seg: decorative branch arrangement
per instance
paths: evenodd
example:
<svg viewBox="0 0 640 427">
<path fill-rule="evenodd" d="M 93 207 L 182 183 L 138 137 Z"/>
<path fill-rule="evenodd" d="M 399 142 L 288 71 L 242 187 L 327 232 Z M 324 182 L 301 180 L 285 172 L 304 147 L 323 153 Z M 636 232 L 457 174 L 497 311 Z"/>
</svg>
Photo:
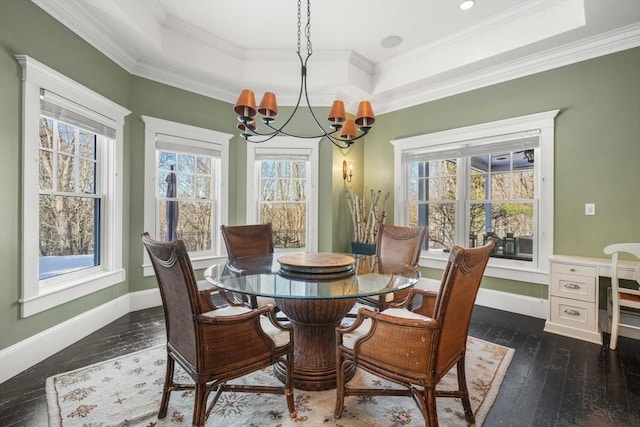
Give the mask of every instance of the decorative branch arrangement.
<svg viewBox="0 0 640 427">
<path fill-rule="evenodd" d="M 354 242 L 369 244 L 375 244 L 379 225 L 384 223 L 386 219 L 386 204 L 391 192 L 387 192 L 383 199 L 381 190 L 377 191 L 372 190 L 367 191 L 366 187 L 362 198 L 355 194 L 351 188 L 347 188 L 346 193 L 354 228 Z M 367 201 L 367 193 L 369 197 Z"/>
</svg>

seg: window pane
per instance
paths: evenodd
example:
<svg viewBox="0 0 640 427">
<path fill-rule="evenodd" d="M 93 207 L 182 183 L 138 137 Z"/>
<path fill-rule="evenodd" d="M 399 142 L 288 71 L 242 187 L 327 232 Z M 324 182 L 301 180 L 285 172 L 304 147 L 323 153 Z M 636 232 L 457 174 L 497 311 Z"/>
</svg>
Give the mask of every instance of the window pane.
<svg viewBox="0 0 640 427">
<path fill-rule="evenodd" d="M 100 227 L 96 223 L 100 210 L 100 199 L 89 198 L 85 197 L 40 195 L 39 223 L 40 243 L 39 276 L 40 280 L 80 269 L 99 265 L 99 256 L 96 251 L 97 231 Z"/>
<path fill-rule="evenodd" d="M 175 166 L 177 162 L 177 157 L 176 153 L 163 151 L 158 151 L 158 162 L 160 170 L 167 170 L 165 171 L 171 170 L 171 166 Z"/>
<path fill-rule="evenodd" d="M 280 162 L 276 162 L 276 172 L 278 177 L 290 177 L 291 175 L 291 162 L 289 161 L 278 161 Z"/>
<path fill-rule="evenodd" d="M 274 236 L 274 247 L 279 248 L 304 248 L 306 243 L 306 203 L 275 203 L 273 204 L 261 204 L 260 215 L 260 219 L 262 223 L 267 223 L 271 222 Z"/>
<path fill-rule="evenodd" d="M 291 173 L 292 178 L 305 178 L 306 180 L 306 164 L 307 163 L 298 161 L 299 162 L 293 162 L 292 167 L 292 175 Z"/>
<path fill-rule="evenodd" d="M 53 120 L 44 117 L 40 117 L 40 147 L 42 148 L 53 149 Z"/>
<path fill-rule="evenodd" d="M 296 179 L 291 182 L 292 191 L 290 200 L 297 201 L 305 201 L 307 196 L 306 195 L 306 180 L 302 179 Z"/>
<path fill-rule="evenodd" d="M 211 174 L 211 158 L 203 156 L 197 156 L 196 160 L 197 164 L 197 168 L 196 172 L 199 174 Z"/>
<path fill-rule="evenodd" d="M 513 199 L 534 199 L 534 174 L 533 170 L 518 172 L 514 174 L 513 191 Z"/>
<path fill-rule="evenodd" d="M 95 193 L 95 173 L 96 173 L 94 161 L 80 160 L 79 176 L 80 184 L 81 192 L 93 194 Z"/>
<path fill-rule="evenodd" d="M 195 173 L 195 156 L 192 155 L 178 154 L 178 164 L 177 171 L 182 172 Z"/>
<path fill-rule="evenodd" d="M 52 160 L 53 156 L 51 152 L 43 150 L 40 150 L 39 157 L 40 157 L 39 164 L 39 186 L 41 190 L 52 190 L 52 183 L 53 165 Z"/>
<path fill-rule="evenodd" d="M 277 193 L 276 184 L 276 180 L 272 179 L 263 179 L 261 182 L 261 189 L 260 193 L 261 197 L 261 200 L 266 201 L 271 201 L 276 200 L 276 191 Z"/>
<path fill-rule="evenodd" d="M 189 174 L 181 173 L 176 174 L 177 178 L 177 197 L 182 198 L 195 198 L 194 181 L 194 176 Z"/>
<path fill-rule="evenodd" d="M 75 184 L 74 169 L 74 157 L 66 155 L 57 155 L 57 190 L 63 192 L 74 192 L 76 188 Z"/>
<path fill-rule="evenodd" d="M 261 177 L 268 178 L 272 178 L 276 176 L 276 166 L 274 162 L 270 161 L 262 161 L 261 164 Z"/>
<path fill-rule="evenodd" d="M 511 199 L 511 193 L 510 189 L 511 179 L 512 173 L 491 173 L 491 193 L 490 198 L 494 200 L 504 200 Z"/>
<path fill-rule="evenodd" d="M 79 155 L 83 157 L 94 159 L 95 157 L 96 135 L 92 133 L 87 132 L 83 130 L 79 130 Z"/>
<path fill-rule="evenodd" d="M 448 249 L 452 248 L 455 243 L 455 225 L 456 211 L 454 203 L 443 203 L 439 204 L 433 203 L 434 204 L 425 205 L 426 211 L 422 213 L 422 217 L 426 217 L 426 222 L 418 225 L 428 225 L 427 246 L 428 249 L 438 250 L 447 248 Z"/>
<path fill-rule="evenodd" d="M 511 153 L 491 154 L 490 159 L 491 157 L 490 172 L 498 172 L 509 171 L 511 168 Z"/>
<path fill-rule="evenodd" d="M 211 199 L 211 185 L 210 176 L 197 176 L 197 199 Z"/>
<path fill-rule="evenodd" d="M 72 126 L 59 122 L 58 123 L 58 151 L 70 154 L 75 154 L 75 132 L 76 128 Z"/>
<path fill-rule="evenodd" d="M 481 174 L 474 170 L 472 170 L 471 182 L 470 197 L 471 200 L 485 200 L 489 197 L 488 190 L 487 182 L 488 178 L 488 174 Z"/>
</svg>

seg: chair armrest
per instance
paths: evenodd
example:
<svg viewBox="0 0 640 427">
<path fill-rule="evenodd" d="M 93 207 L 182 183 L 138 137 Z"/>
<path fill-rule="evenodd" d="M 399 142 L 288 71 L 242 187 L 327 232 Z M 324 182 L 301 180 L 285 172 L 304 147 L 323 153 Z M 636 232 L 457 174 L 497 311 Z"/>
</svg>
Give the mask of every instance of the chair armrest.
<svg viewBox="0 0 640 427">
<path fill-rule="evenodd" d="M 432 317 L 436 298 L 438 294 L 436 292 L 412 287 L 407 290 L 409 291 L 403 300 L 388 304 L 388 308 L 403 308 L 408 307 L 413 303 L 415 296 L 419 295 L 422 296 L 422 303 L 411 311 L 421 314 L 425 316 Z"/>
<path fill-rule="evenodd" d="M 438 293 L 433 291 L 416 289 L 416 294 L 422 295 L 422 301 L 419 306 L 415 307 L 412 311 L 429 317 L 433 316 L 435 308 L 435 304 L 438 294 Z"/>
<path fill-rule="evenodd" d="M 393 366 L 402 370 L 420 375 L 424 375 L 428 371 L 431 361 L 429 357 L 416 357 L 416 355 L 428 355 L 437 344 L 436 340 L 440 326 L 439 322 L 429 317 L 417 316 L 405 309 L 396 310 L 411 313 L 407 318 L 382 312 L 378 313 L 373 312 L 365 316 L 371 320 L 369 331 L 355 331 L 352 347 L 339 345 L 338 349 L 345 355 L 351 354 L 351 358 L 365 365 L 376 366 Z"/>
</svg>

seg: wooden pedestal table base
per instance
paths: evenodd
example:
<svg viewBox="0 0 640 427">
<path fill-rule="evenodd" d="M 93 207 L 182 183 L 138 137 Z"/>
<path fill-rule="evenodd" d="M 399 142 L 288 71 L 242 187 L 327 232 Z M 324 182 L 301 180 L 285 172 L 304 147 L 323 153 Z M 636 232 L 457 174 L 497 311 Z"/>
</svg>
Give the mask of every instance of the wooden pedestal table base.
<svg viewBox="0 0 640 427">
<path fill-rule="evenodd" d="M 335 329 L 356 302 L 356 298 L 316 299 L 297 299 L 277 298 L 276 303 L 280 310 L 286 315 L 294 329 L 294 387 L 303 390 L 323 390 L 336 388 L 336 352 Z M 275 374 L 282 382 L 285 378 L 285 370 L 276 364 Z M 355 367 L 345 373 L 346 379 L 350 379 L 355 373 Z"/>
</svg>

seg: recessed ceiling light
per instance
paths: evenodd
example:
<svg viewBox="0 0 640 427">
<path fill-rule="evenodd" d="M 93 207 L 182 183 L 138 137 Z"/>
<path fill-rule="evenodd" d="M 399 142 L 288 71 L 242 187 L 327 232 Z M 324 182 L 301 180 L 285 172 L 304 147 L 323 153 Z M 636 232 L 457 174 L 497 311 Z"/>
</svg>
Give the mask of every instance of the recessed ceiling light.
<svg viewBox="0 0 640 427">
<path fill-rule="evenodd" d="M 471 8 L 475 5 L 475 0 L 465 0 L 459 6 L 461 10 L 467 10 Z"/>
<path fill-rule="evenodd" d="M 399 36 L 393 35 L 392 36 L 388 36 L 383 39 L 380 43 L 382 47 L 387 48 L 392 48 L 396 47 L 401 44 L 402 40 L 403 39 Z"/>
</svg>

